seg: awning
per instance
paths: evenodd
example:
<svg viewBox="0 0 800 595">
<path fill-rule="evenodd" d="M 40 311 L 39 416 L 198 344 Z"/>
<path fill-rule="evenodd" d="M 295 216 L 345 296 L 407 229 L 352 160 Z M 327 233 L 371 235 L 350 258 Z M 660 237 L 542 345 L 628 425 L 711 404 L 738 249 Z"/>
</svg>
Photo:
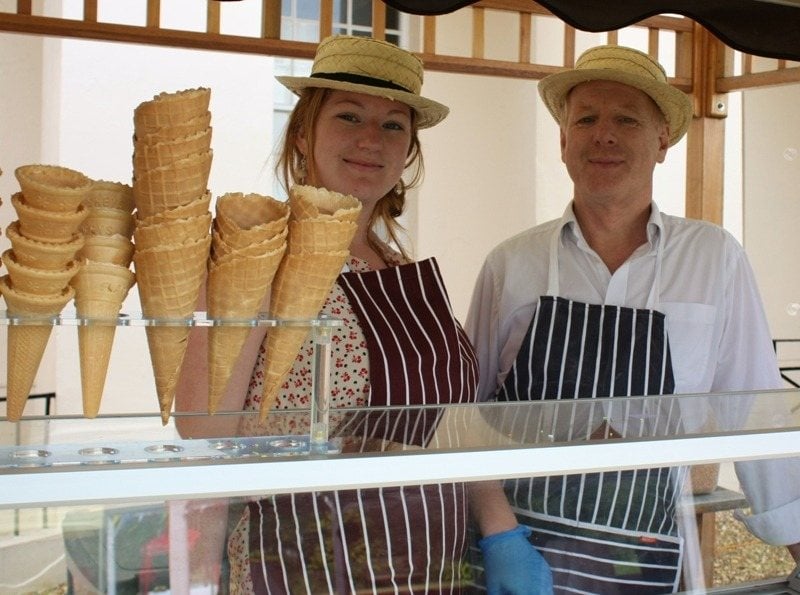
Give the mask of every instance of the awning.
<svg viewBox="0 0 800 595">
<path fill-rule="evenodd" d="M 576 29 L 593 32 L 616 30 L 657 14 L 679 14 L 699 22 L 730 47 L 750 54 L 781 59 L 800 60 L 800 0 L 539 0 L 539 4 Z M 421 15 L 442 15 L 474 3 L 478 0 L 383 0 L 386 4 L 404 12 Z"/>
</svg>

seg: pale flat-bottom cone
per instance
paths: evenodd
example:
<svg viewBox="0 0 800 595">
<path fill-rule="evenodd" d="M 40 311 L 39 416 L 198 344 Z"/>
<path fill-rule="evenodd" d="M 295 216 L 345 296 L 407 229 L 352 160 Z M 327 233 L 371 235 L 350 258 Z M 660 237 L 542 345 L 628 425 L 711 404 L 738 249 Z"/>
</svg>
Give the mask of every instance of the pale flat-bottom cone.
<svg viewBox="0 0 800 595">
<path fill-rule="evenodd" d="M 218 266 L 212 265 L 209 270 L 207 289 L 208 314 L 210 318 L 217 319 L 245 320 L 255 318 L 270 286 L 285 251 L 285 244 L 273 251 L 257 257 L 243 258 L 232 260 Z M 211 326 L 209 330 L 208 365 L 209 371 L 209 413 L 216 413 L 232 370 L 251 328 L 247 326 Z"/>
<path fill-rule="evenodd" d="M 129 184 L 104 180 L 94 180 L 86 196 L 83 201 L 84 205 L 90 208 L 97 207 L 113 208 L 131 213 L 134 208 L 134 204 L 132 188 Z"/>
<path fill-rule="evenodd" d="M 51 165 L 32 164 L 19 167 L 14 171 L 26 203 L 35 208 L 54 211 L 67 212 L 74 212 L 82 202 L 91 187 L 92 180 L 79 171 L 59 166 Z"/>
<path fill-rule="evenodd" d="M 134 243 L 128 238 L 119 234 L 110 236 L 90 236 L 85 238 L 85 243 L 79 253 L 82 258 L 88 261 L 100 262 L 119 265 L 127 267 L 131 264 L 134 251 Z"/>
<path fill-rule="evenodd" d="M 347 258 L 349 251 L 343 250 L 339 252 L 315 254 L 286 254 L 283 258 L 272 285 L 270 303 L 270 317 L 281 320 L 310 319 L 318 315 L 329 293 Z M 308 333 L 309 328 L 281 326 L 269 329 L 264 343 L 266 350 L 266 361 L 260 410 L 260 421 L 265 420 L 276 399 L 278 391 L 287 376 Z"/>
<path fill-rule="evenodd" d="M 134 273 L 126 267 L 107 263 L 87 262 L 71 283 L 75 291 L 76 312 L 79 317 L 99 319 L 114 319 L 118 316 L 123 302 L 134 282 Z M 90 324 L 78 328 L 82 393 L 84 417 L 93 418 L 98 414 L 100 406 L 116 329 L 116 325 L 108 324 Z"/>
<path fill-rule="evenodd" d="M 49 324 L 25 324 L 8 326 L 7 399 L 7 416 L 10 421 L 18 421 L 21 417 L 53 327 Z M 23 317 L 49 317 L 58 315 L 74 295 L 74 290 L 69 286 L 59 294 L 48 296 L 39 296 L 22 293 L 15 290 L 10 286 L 8 276 L 3 276 L 0 280 L 0 293 L 5 299 L 9 315 Z"/>
<path fill-rule="evenodd" d="M 198 299 L 202 281 L 205 275 L 211 237 L 207 236 L 201 240 L 177 245 L 135 251 L 133 259 L 143 314 L 149 318 L 158 318 L 178 321 L 191 318 Z M 162 421 L 166 425 L 171 411 L 176 386 L 186 350 L 190 326 L 178 323 L 174 326 L 161 325 L 145 327 L 154 374 Z"/>
</svg>

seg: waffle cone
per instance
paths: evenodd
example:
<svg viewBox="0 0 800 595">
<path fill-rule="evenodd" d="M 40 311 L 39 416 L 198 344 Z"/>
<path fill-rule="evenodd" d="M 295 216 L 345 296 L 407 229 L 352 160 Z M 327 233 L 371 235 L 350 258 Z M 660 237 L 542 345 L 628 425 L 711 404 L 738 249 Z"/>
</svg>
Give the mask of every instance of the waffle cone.
<svg viewBox="0 0 800 595">
<path fill-rule="evenodd" d="M 361 202 L 355 197 L 324 189 L 305 185 L 295 185 L 290 189 L 289 202 L 292 214 L 292 219 L 296 220 L 309 219 L 332 219 L 356 222 L 361 210 Z"/>
<path fill-rule="evenodd" d="M 75 300 L 76 312 L 79 317 L 99 319 L 113 319 L 118 316 L 123 302 L 134 282 L 134 273 L 126 267 L 107 263 L 87 262 L 72 280 L 71 284 L 75 291 Z M 78 327 L 78 332 L 83 408 L 84 415 L 89 418 L 94 418 L 98 414 L 100 406 L 116 329 L 116 325 L 106 324 L 92 324 Z"/>
<path fill-rule="evenodd" d="M 19 263 L 13 250 L 7 250 L 2 255 L 2 261 L 7 268 L 11 286 L 18 291 L 25 293 L 37 295 L 46 295 L 59 294 L 68 286 L 70 281 L 78 272 L 81 264 L 75 260 L 71 260 L 61 269 L 40 269 Z"/>
<path fill-rule="evenodd" d="M 58 166 L 33 164 L 19 167 L 14 171 L 26 203 L 34 208 L 62 212 L 74 212 L 83 201 L 91 186 L 92 180 L 80 172 L 67 168 Z"/>
<path fill-rule="evenodd" d="M 173 207 L 185 205 L 202 196 L 207 190 L 208 181 L 212 158 L 212 151 L 208 151 L 184 159 L 166 167 L 146 171 L 142 173 L 135 172 L 135 178 L 133 186 L 134 199 L 136 206 L 142 217 L 146 217 Z"/>
<path fill-rule="evenodd" d="M 193 118 L 200 116 L 207 112 L 210 104 L 210 89 L 201 87 L 194 89 L 190 89 L 174 92 L 163 92 L 157 95 L 151 100 L 140 103 L 134 110 L 134 126 L 137 131 L 173 127 Z"/>
<path fill-rule="evenodd" d="M 238 258 L 217 266 L 210 266 L 207 288 L 208 316 L 215 319 L 252 319 L 256 317 L 271 284 L 285 250 L 285 244 L 273 251 L 253 258 Z M 209 330 L 208 365 L 209 371 L 209 413 L 216 413 L 232 370 L 251 328 L 247 326 L 211 326 Z"/>
<path fill-rule="evenodd" d="M 134 246 L 128 237 L 121 235 L 98 235 L 87 237 L 84 245 L 79 253 L 81 257 L 87 261 L 99 262 L 103 263 L 112 264 L 128 267 L 131 263 L 134 250 Z"/>
<path fill-rule="evenodd" d="M 169 141 L 188 136 L 201 132 L 209 128 L 211 123 L 211 112 L 207 111 L 199 115 L 177 122 L 169 126 L 159 127 L 150 127 L 144 126 L 134 130 L 134 143 L 139 142 L 143 142 L 147 144 L 155 144 L 162 142 Z"/>
<path fill-rule="evenodd" d="M 208 235 L 212 217 L 210 212 L 201 215 L 187 218 L 168 220 L 148 225 L 138 224 L 134 232 L 134 240 L 137 247 L 143 249 L 183 242 L 187 240 L 201 240 Z"/>
<path fill-rule="evenodd" d="M 256 257 L 275 250 L 286 244 L 288 233 L 288 228 L 285 228 L 282 232 L 261 242 L 252 244 L 242 248 L 232 248 L 225 240 L 222 234 L 212 229 L 211 261 L 215 264 L 221 264 L 228 260 L 246 257 Z"/>
<path fill-rule="evenodd" d="M 164 141 L 153 143 L 138 140 L 134 140 L 133 167 L 137 173 L 166 166 L 195 154 L 207 152 L 211 149 L 212 127 L 208 128 L 190 135 Z"/>
<path fill-rule="evenodd" d="M 347 249 L 339 252 L 307 254 L 285 254 L 271 286 L 270 317 L 283 320 L 314 318 L 318 315 L 349 254 Z M 269 329 L 264 344 L 266 349 L 267 359 L 264 374 L 264 387 L 261 400 L 260 421 L 265 420 L 277 396 L 277 392 L 288 374 L 308 333 L 308 328 L 279 327 Z"/>
<path fill-rule="evenodd" d="M 150 225 L 171 220 L 186 218 L 202 215 L 209 212 L 209 207 L 211 199 L 211 193 L 207 191 L 202 195 L 186 204 L 170 208 L 147 215 L 141 212 L 137 212 L 136 217 L 137 225 Z"/>
<path fill-rule="evenodd" d="M 289 222 L 289 252 L 295 254 L 307 252 L 313 253 L 336 252 L 348 249 L 358 225 L 354 222 L 323 219 L 318 220 L 301 220 Z"/>
<path fill-rule="evenodd" d="M 25 237 L 19 232 L 19 221 L 14 221 L 6 228 L 6 234 L 11 244 L 16 259 L 20 264 L 41 269 L 56 270 L 65 268 L 68 262 L 74 259 L 84 245 L 85 239 L 83 234 L 75 233 L 69 241 L 56 243 L 48 242 L 42 242 Z"/>
<path fill-rule="evenodd" d="M 10 421 L 18 421 L 21 417 L 53 327 L 48 324 L 24 324 L 8 326 L 7 399 L 7 416 Z M 40 296 L 19 292 L 12 287 L 6 275 L 0 279 L 0 293 L 5 298 L 8 314 L 15 317 L 49 317 L 58 315 L 74 295 L 74 290 L 69 286 L 62 292 L 54 295 Z"/>
<path fill-rule="evenodd" d="M 232 248 L 242 247 L 275 236 L 285 228 L 289 217 L 289 207 L 287 203 L 268 196 L 256 194 L 228 193 L 219 197 L 216 204 L 216 213 L 215 226 L 226 236 L 226 240 Z"/>
<path fill-rule="evenodd" d="M 86 236 L 100 235 L 105 236 L 121 235 L 128 238 L 132 236 L 135 220 L 131 212 L 114 208 L 106 207 L 89 207 L 89 214 L 80 226 L 80 231 Z"/>
<path fill-rule="evenodd" d="M 128 184 L 103 180 L 94 180 L 84 200 L 84 205 L 90 208 L 96 207 L 100 207 L 116 209 L 130 213 L 134 210 L 134 205 L 132 187 Z"/>
<path fill-rule="evenodd" d="M 190 319 L 196 306 L 202 282 L 205 276 L 210 242 L 210 235 L 201 240 L 146 249 L 135 249 L 133 260 L 143 313 L 150 318 L 175 319 Z M 166 424 L 170 414 L 179 373 L 185 353 L 190 326 L 186 325 L 167 326 L 147 326 L 146 332 L 154 373 L 162 420 Z"/>
<path fill-rule="evenodd" d="M 63 242 L 71 242 L 79 231 L 79 226 L 88 214 L 88 209 L 81 204 L 75 211 L 69 212 L 52 211 L 34 208 L 25 202 L 21 193 L 16 193 L 11 197 L 12 204 L 17 213 L 19 222 L 19 233 L 27 238 L 42 242 L 58 243 Z"/>
</svg>

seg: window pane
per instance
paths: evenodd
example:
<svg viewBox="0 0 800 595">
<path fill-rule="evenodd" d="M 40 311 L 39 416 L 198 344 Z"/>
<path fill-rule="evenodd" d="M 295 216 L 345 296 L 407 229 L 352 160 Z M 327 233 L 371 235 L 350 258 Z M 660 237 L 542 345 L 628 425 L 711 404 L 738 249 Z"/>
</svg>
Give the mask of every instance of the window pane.
<svg viewBox="0 0 800 595">
<path fill-rule="evenodd" d="M 372 0 L 352 0 L 353 11 L 352 24 L 358 26 L 371 26 L 372 20 Z"/>
<path fill-rule="evenodd" d="M 386 14 L 386 18 L 385 25 L 386 29 L 399 29 L 400 17 L 399 12 L 395 9 L 387 7 Z"/>
</svg>

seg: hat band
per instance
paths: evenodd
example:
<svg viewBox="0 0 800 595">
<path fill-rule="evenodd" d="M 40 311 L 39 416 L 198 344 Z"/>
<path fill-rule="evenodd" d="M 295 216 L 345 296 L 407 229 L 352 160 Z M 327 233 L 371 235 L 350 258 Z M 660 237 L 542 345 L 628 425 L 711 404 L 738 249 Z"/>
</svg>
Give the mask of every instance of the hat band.
<svg viewBox="0 0 800 595">
<path fill-rule="evenodd" d="M 412 93 L 409 89 L 392 82 L 367 76 L 347 73 L 313 73 L 310 78 L 318 78 L 342 82 L 346 82 L 396 90 Z"/>
</svg>

